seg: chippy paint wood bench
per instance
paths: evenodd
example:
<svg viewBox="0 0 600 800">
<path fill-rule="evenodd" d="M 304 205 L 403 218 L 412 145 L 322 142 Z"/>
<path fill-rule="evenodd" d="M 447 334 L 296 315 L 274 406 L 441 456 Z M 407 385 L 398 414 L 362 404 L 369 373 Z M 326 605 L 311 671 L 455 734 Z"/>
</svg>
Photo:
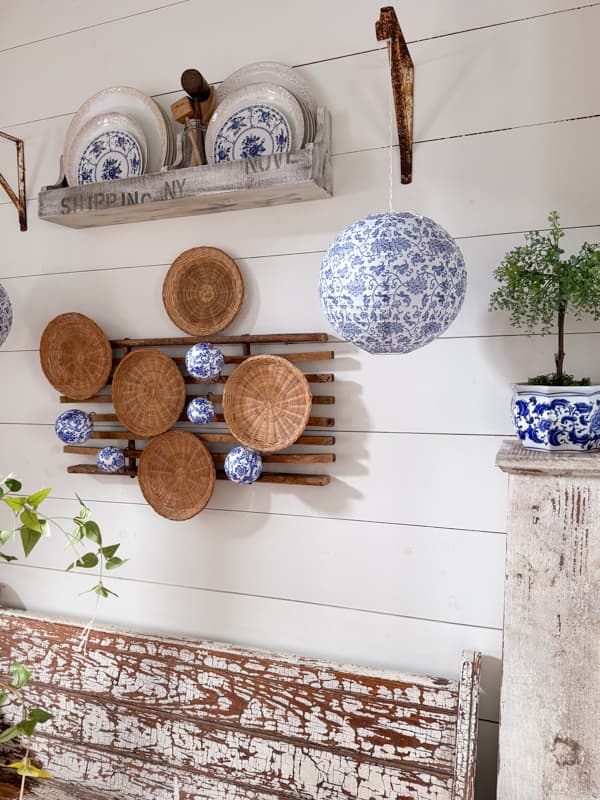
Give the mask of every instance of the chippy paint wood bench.
<svg viewBox="0 0 600 800">
<path fill-rule="evenodd" d="M 213 643 L 97 628 L 91 633 L 85 657 L 78 649 L 81 628 L 72 622 L 53 620 L 3 609 L 0 613 L 0 665 L 4 671 L 12 658 L 32 667 L 31 700 L 55 712 L 54 720 L 39 729 L 34 741 L 34 754 L 55 777 L 55 781 L 31 782 L 27 798 L 95 800 L 172 800 L 177 777 L 181 800 L 351 800 L 473 800 L 477 726 L 480 654 L 464 652 L 460 681 L 368 669 Z"/>
</svg>

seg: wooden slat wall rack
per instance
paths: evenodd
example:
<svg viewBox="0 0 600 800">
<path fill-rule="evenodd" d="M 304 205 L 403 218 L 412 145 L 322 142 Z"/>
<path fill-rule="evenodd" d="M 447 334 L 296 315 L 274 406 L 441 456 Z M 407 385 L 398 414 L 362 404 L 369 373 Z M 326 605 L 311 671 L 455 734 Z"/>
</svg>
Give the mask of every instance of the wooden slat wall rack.
<svg viewBox="0 0 600 800">
<path fill-rule="evenodd" d="M 27 701 L 53 710 L 53 719 L 38 730 L 32 742 L 32 758 L 56 777 L 51 781 L 30 781 L 26 800 L 174 800 L 317 800 L 473 800 L 479 689 L 480 653 L 464 652 L 459 681 L 320 661 L 300 656 L 175 637 L 132 633 L 94 625 L 84 654 L 80 649 L 81 624 L 7 610 L 0 611 L 0 663 L 6 668 L 13 658 L 30 666 L 34 678 L 27 688 Z M 0 749 L 0 756 L 15 759 L 23 755 L 12 743 Z M 13 722 L 10 709 L 1 709 L 5 724 Z"/>
<path fill-rule="evenodd" d="M 256 346 L 282 345 L 277 354 L 291 361 L 303 371 L 311 386 L 313 407 L 305 430 L 292 447 L 284 451 L 263 456 L 264 470 L 258 482 L 297 485 L 324 486 L 330 483 L 330 475 L 321 472 L 311 473 L 302 471 L 317 465 L 332 464 L 335 460 L 335 453 L 331 451 L 336 438 L 326 431 L 335 425 L 335 419 L 327 413 L 327 408 L 335 404 L 335 394 L 315 391 L 320 387 L 325 389 L 335 381 L 332 366 L 335 354 L 333 350 L 321 347 L 295 352 L 285 347 L 291 345 L 323 345 L 330 341 L 327 333 L 290 333 L 290 334 L 224 335 L 205 338 L 187 337 L 131 339 L 116 339 L 111 341 L 114 368 L 129 351 L 150 347 L 160 349 L 172 356 L 184 374 L 184 379 L 189 388 L 188 399 L 197 396 L 209 397 L 219 407 L 223 394 L 218 390 L 227 380 L 229 371 L 245 359 L 256 354 Z M 102 475 L 110 477 L 126 474 L 133 478 L 137 477 L 137 464 L 145 441 L 124 428 L 106 428 L 97 426 L 106 423 L 119 423 L 116 413 L 94 413 L 93 446 L 64 445 L 63 451 L 70 455 L 93 456 L 103 447 L 110 444 L 124 448 L 127 461 L 125 470 L 118 473 L 104 473 L 93 463 L 81 463 L 67 467 L 69 473 Z M 190 377 L 185 373 L 184 354 L 186 349 L 200 341 L 211 343 L 228 350 L 236 349 L 237 353 L 225 353 L 225 373 L 212 384 Z M 236 440 L 226 427 L 223 413 L 217 413 L 211 426 L 191 426 L 184 413 L 179 420 L 206 444 L 216 462 L 218 480 L 227 478 L 222 469 L 226 451 L 236 444 Z M 78 406 L 84 404 L 112 405 L 110 389 L 111 376 L 107 390 L 85 401 L 60 396 L 60 403 Z M 331 362 L 328 371 L 312 371 L 318 362 Z M 285 465 L 293 466 L 293 471 L 281 471 Z M 307 452 L 306 448 L 318 448 Z"/>
<path fill-rule="evenodd" d="M 329 112 L 320 106 L 317 111 L 315 139 L 298 152 L 279 154 L 212 165 L 172 169 L 127 179 L 76 186 L 66 186 L 62 173 L 56 185 L 46 187 L 40 192 L 38 214 L 41 219 L 74 228 L 92 227 L 276 205 L 330 197 L 332 193 L 331 144 L 331 121 Z"/>
</svg>

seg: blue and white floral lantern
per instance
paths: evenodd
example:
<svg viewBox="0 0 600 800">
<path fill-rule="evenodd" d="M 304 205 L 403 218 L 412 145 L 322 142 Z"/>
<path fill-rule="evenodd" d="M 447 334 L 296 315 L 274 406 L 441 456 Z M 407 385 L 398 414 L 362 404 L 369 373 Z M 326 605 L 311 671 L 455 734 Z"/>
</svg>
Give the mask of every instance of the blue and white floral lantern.
<svg viewBox="0 0 600 800">
<path fill-rule="evenodd" d="M 0 284 L 0 346 L 4 343 L 11 329 L 13 317 L 12 305 L 4 287 Z"/>
<path fill-rule="evenodd" d="M 227 476 L 231 481 L 241 484 L 250 484 L 256 481 L 260 476 L 262 472 L 262 459 L 260 454 L 256 451 L 250 448 L 243 446 L 237 446 L 230 451 L 225 458 L 224 469 Z"/>
<path fill-rule="evenodd" d="M 427 344 L 444 332 L 455 319 L 462 305 L 466 289 L 466 272 L 462 253 L 450 235 L 431 219 L 406 212 L 374 214 L 358 221 L 343 230 L 332 243 L 321 265 L 320 282 L 321 305 L 328 320 L 340 336 L 371 353 L 406 353 Z"/>
<path fill-rule="evenodd" d="M 101 471 L 108 473 L 116 473 L 125 467 L 125 455 L 119 448 L 108 446 L 103 448 L 97 453 L 96 460 L 96 464 Z"/>
<path fill-rule="evenodd" d="M 218 348 L 211 344 L 207 343 L 198 343 L 189 349 L 186 354 L 185 359 L 186 367 L 190 375 L 199 379 L 207 381 L 213 380 L 219 377 L 224 365 L 224 357 L 222 352 Z"/>
<path fill-rule="evenodd" d="M 210 400 L 200 397 L 190 400 L 186 411 L 189 421 L 197 425 L 204 425 L 210 423 L 214 417 L 215 412 L 214 405 Z"/>
<path fill-rule="evenodd" d="M 62 442 L 68 444 L 83 444 L 89 440 L 93 427 L 91 415 L 84 411 L 76 409 L 72 409 L 64 412 L 58 417 L 55 423 L 55 433 Z"/>
</svg>

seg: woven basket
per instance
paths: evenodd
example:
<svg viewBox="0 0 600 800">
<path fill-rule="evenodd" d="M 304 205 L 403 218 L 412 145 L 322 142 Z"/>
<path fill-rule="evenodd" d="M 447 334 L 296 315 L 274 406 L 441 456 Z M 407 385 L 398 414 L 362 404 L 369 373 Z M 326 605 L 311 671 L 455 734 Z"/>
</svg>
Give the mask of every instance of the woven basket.
<svg viewBox="0 0 600 800">
<path fill-rule="evenodd" d="M 73 400 L 85 400 L 93 396 L 105 386 L 108 380 L 112 366 L 112 352 L 110 343 L 103 331 L 93 320 L 79 313 L 65 313 L 55 318 L 45 327 L 40 342 L 40 360 L 43 373 L 53 387 Z"/>
<path fill-rule="evenodd" d="M 309 385 L 303 373 L 286 359 L 271 355 L 259 355 L 248 359 L 235 369 L 226 382 L 223 397 L 223 409 L 226 422 L 235 438 L 248 447 L 264 452 L 273 452 L 290 446 L 302 433 L 307 423 L 311 407 L 311 395 Z"/>
<path fill-rule="evenodd" d="M 182 413 L 186 399 L 184 378 L 174 361 L 157 349 L 135 351 L 128 354 L 117 367 L 113 378 L 112 399 L 116 415 L 121 423 L 135 434 L 144 438 L 158 435 L 166 431 L 176 423 Z"/>
<path fill-rule="evenodd" d="M 191 335 L 198 336 L 209 336 L 222 330 L 229 325 L 238 313 L 243 299 L 244 287 L 242 276 L 236 262 L 220 249 L 209 247 L 197 247 L 185 251 L 174 261 L 167 274 L 163 283 L 163 302 L 168 315 L 177 327 Z"/>
<path fill-rule="evenodd" d="M 216 476 L 213 458 L 203 443 L 191 433 L 186 431 L 177 430 L 165 433 L 152 440 L 143 451 L 139 462 L 138 476 L 141 490 L 146 500 L 159 515 L 172 520 L 186 520 L 198 514 L 207 504 L 213 494 Z"/>
</svg>

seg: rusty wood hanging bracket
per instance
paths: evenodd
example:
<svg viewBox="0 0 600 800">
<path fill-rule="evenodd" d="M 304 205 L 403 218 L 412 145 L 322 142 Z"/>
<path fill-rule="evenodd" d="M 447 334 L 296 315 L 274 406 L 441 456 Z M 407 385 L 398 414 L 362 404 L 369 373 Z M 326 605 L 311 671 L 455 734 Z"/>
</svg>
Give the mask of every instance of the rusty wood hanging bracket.
<svg viewBox="0 0 600 800">
<path fill-rule="evenodd" d="M 0 131 L 0 137 L 6 139 L 15 143 L 17 151 L 18 191 L 18 197 L 15 193 L 2 174 L 0 172 L 0 186 L 6 193 L 18 211 L 20 227 L 21 231 L 27 231 L 27 218 L 26 199 L 25 176 L 24 145 L 22 140 Z"/>
<path fill-rule="evenodd" d="M 380 9 L 380 16 L 376 23 L 376 36 L 378 41 L 388 40 L 388 49 L 390 60 L 392 89 L 394 101 L 401 159 L 401 183 L 406 184 L 412 182 L 413 118 L 414 78 L 414 65 L 394 9 L 391 5 Z"/>
</svg>

